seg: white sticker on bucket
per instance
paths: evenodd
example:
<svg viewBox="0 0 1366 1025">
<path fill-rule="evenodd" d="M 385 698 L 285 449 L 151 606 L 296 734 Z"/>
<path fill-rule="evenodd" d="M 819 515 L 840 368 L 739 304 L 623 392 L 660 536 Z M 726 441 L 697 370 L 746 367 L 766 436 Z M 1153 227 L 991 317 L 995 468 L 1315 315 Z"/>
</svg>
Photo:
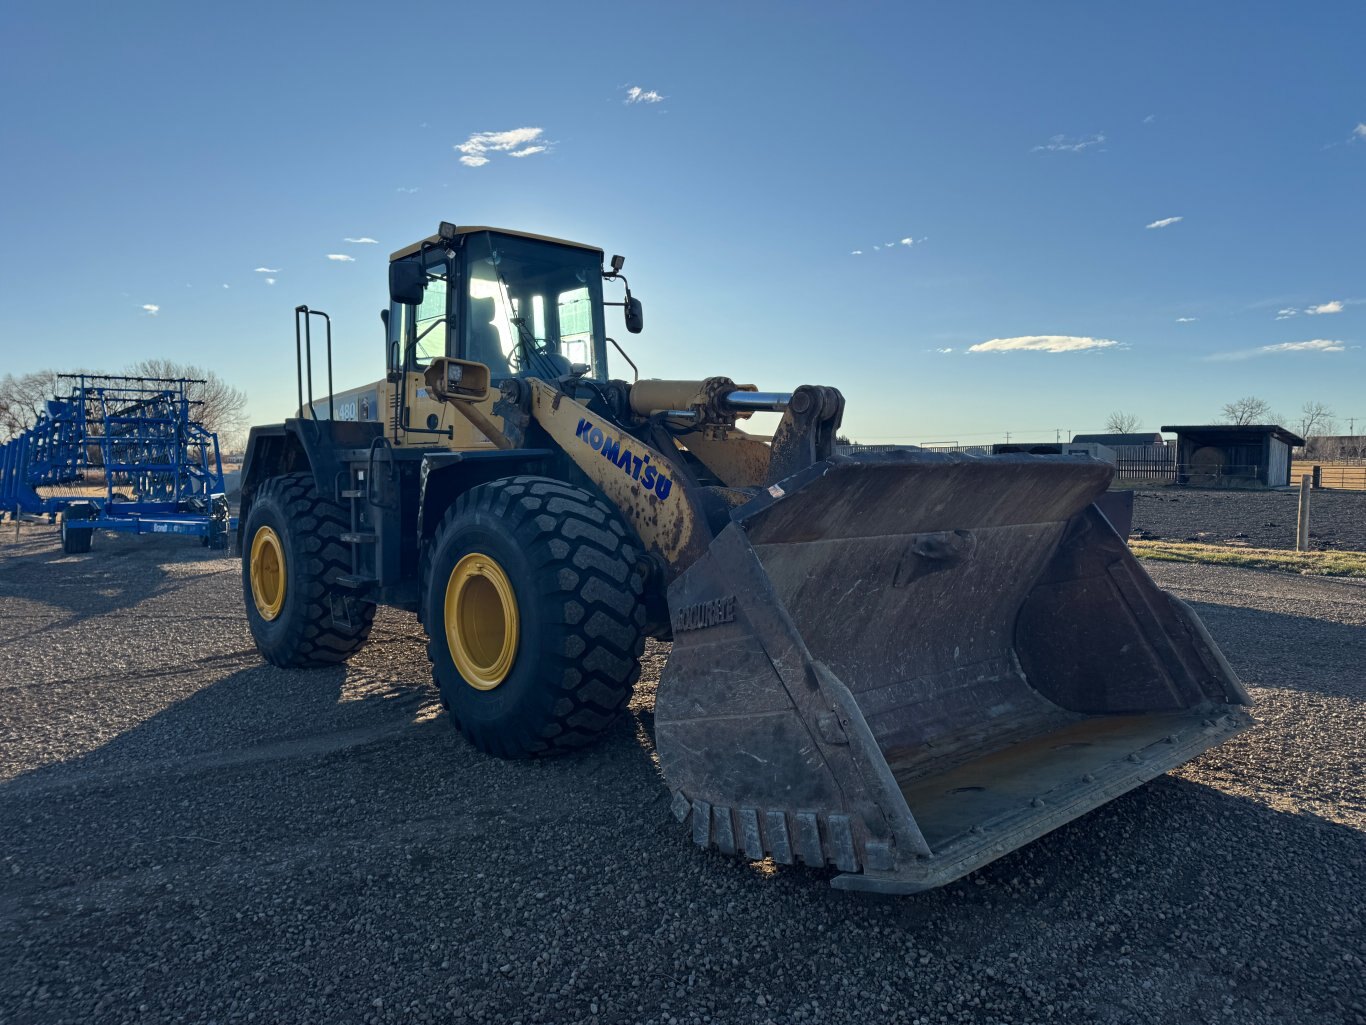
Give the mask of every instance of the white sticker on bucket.
<svg viewBox="0 0 1366 1025">
<path fill-rule="evenodd" d="M 783 497 L 785 492 L 779 485 L 775 484 L 767 489 L 769 494 L 776 499 Z"/>
</svg>

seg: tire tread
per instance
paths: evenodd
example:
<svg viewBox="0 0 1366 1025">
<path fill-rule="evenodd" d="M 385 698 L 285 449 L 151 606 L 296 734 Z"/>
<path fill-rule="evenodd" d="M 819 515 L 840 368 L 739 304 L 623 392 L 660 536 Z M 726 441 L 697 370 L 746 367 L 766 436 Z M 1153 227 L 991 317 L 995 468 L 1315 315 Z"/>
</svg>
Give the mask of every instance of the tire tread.
<svg viewBox="0 0 1366 1025">
<path fill-rule="evenodd" d="M 346 661 L 361 649 L 368 640 L 375 613 L 374 603 L 353 600 L 350 609 L 355 620 L 349 624 L 336 622 L 330 601 L 334 591 L 332 583 L 339 575 L 350 572 L 350 548 L 339 536 L 350 528 L 346 512 L 339 504 L 317 493 L 312 474 L 305 472 L 278 476 L 265 481 L 256 498 L 257 502 L 276 495 L 293 535 L 296 558 L 302 553 L 303 563 L 295 567 L 294 583 L 303 585 L 306 603 L 305 610 L 281 648 L 285 649 L 281 661 L 267 655 L 277 666 L 298 667 L 333 665 Z M 249 557 L 249 539 L 242 557 Z M 245 600 L 252 601 L 248 588 Z"/>
<path fill-rule="evenodd" d="M 613 508 L 584 490 L 548 478 L 519 476 L 484 484 L 465 493 L 448 510 L 436 535 L 441 538 L 457 519 L 482 511 L 504 522 L 522 544 L 537 572 L 538 600 L 554 612 L 550 619 L 564 635 L 555 653 L 542 649 L 534 657 L 554 663 L 543 671 L 557 689 L 546 720 L 519 730 L 494 735 L 461 722 L 454 702 L 445 702 L 455 723 L 475 745 L 505 757 L 541 756 L 579 749 L 591 743 L 616 720 L 626 706 L 639 675 L 645 628 L 644 586 L 636 544 Z M 429 559 L 424 580 L 428 595 L 436 584 Z M 435 663 L 443 651 L 429 639 L 429 653 Z"/>
</svg>

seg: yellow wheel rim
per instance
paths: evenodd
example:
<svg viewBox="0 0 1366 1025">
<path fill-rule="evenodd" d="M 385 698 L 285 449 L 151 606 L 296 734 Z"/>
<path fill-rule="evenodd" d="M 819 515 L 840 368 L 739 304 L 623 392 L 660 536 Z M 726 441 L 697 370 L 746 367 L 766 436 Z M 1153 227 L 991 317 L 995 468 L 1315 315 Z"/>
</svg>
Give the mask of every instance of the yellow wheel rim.
<svg viewBox="0 0 1366 1025">
<path fill-rule="evenodd" d="M 268 621 L 274 620 L 279 614 L 283 605 L 286 592 L 285 562 L 281 540 L 276 532 L 268 526 L 262 526 L 255 533 L 252 540 L 249 561 L 249 572 L 252 595 L 255 606 L 261 617 Z"/>
<path fill-rule="evenodd" d="M 458 560 L 450 575 L 444 599 L 444 616 L 447 642 L 456 668 L 470 687 L 485 691 L 495 689 L 507 678 L 515 659 L 519 636 L 519 616 L 515 594 L 508 576 L 498 562 L 483 553 L 471 553 Z"/>
</svg>

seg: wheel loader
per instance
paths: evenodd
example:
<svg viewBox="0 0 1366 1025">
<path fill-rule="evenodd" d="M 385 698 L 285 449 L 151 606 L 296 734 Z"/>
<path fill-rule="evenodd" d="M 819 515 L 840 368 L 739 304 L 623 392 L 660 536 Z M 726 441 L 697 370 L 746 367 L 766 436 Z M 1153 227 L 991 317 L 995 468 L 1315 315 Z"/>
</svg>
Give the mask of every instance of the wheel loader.
<svg viewBox="0 0 1366 1025">
<path fill-rule="evenodd" d="M 435 684 L 452 722 L 478 750 L 509 759 L 579 750 L 605 731 L 628 703 L 647 636 L 673 642 L 657 691 L 654 738 L 673 813 L 697 844 L 735 856 L 827 869 L 836 888 L 907 894 L 948 883 L 1176 766 L 1251 725 L 1248 695 L 1193 610 L 1152 582 L 1096 504 L 1111 482 L 1112 466 L 1088 457 L 1013 454 L 987 457 L 919 451 L 841 456 L 834 449 L 844 398 L 825 384 L 772 393 L 719 375 L 692 380 L 613 380 L 607 372 L 609 345 L 635 370 L 606 329 L 606 307 L 622 306 L 627 330 L 640 332 L 644 312 L 622 272 L 625 261 L 591 246 L 517 231 L 442 223 L 437 233 L 391 255 L 383 380 L 338 392 L 332 388 L 331 319 L 303 305 L 295 310 L 298 415 L 251 431 L 243 472 L 238 540 L 247 618 L 260 654 L 278 666 L 335 665 L 362 649 L 379 604 L 415 611 L 426 631 Z M 314 336 L 326 329 L 327 397 L 314 397 Z M 759 411 L 781 416 L 771 436 L 745 430 Z"/>
</svg>

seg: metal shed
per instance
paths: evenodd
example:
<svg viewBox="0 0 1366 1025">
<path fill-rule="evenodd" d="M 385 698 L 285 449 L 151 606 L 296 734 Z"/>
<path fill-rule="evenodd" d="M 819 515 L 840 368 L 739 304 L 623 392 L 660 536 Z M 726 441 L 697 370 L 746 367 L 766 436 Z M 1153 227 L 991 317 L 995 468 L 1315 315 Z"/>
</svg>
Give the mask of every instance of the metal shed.
<svg viewBox="0 0 1366 1025">
<path fill-rule="evenodd" d="M 1224 425 L 1164 426 L 1162 431 L 1176 434 L 1178 482 L 1197 486 L 1246 488 L 1281 487 L 1290 485 L 1291 449 L 1305 444 L 1303 439 L 1278 425 Z"/>
<path fill-rule="evenodd" d="M 1100 444 L 1112 448 L 1123 446 L 1142 446 L 1161 445 L 1165 442 L 1160 433 L 1154 432 L 1119 433 L 1101 433 L 1079 434 L 1074 435 L 1071 441 L 1075 444 Z"/>
</svg>

